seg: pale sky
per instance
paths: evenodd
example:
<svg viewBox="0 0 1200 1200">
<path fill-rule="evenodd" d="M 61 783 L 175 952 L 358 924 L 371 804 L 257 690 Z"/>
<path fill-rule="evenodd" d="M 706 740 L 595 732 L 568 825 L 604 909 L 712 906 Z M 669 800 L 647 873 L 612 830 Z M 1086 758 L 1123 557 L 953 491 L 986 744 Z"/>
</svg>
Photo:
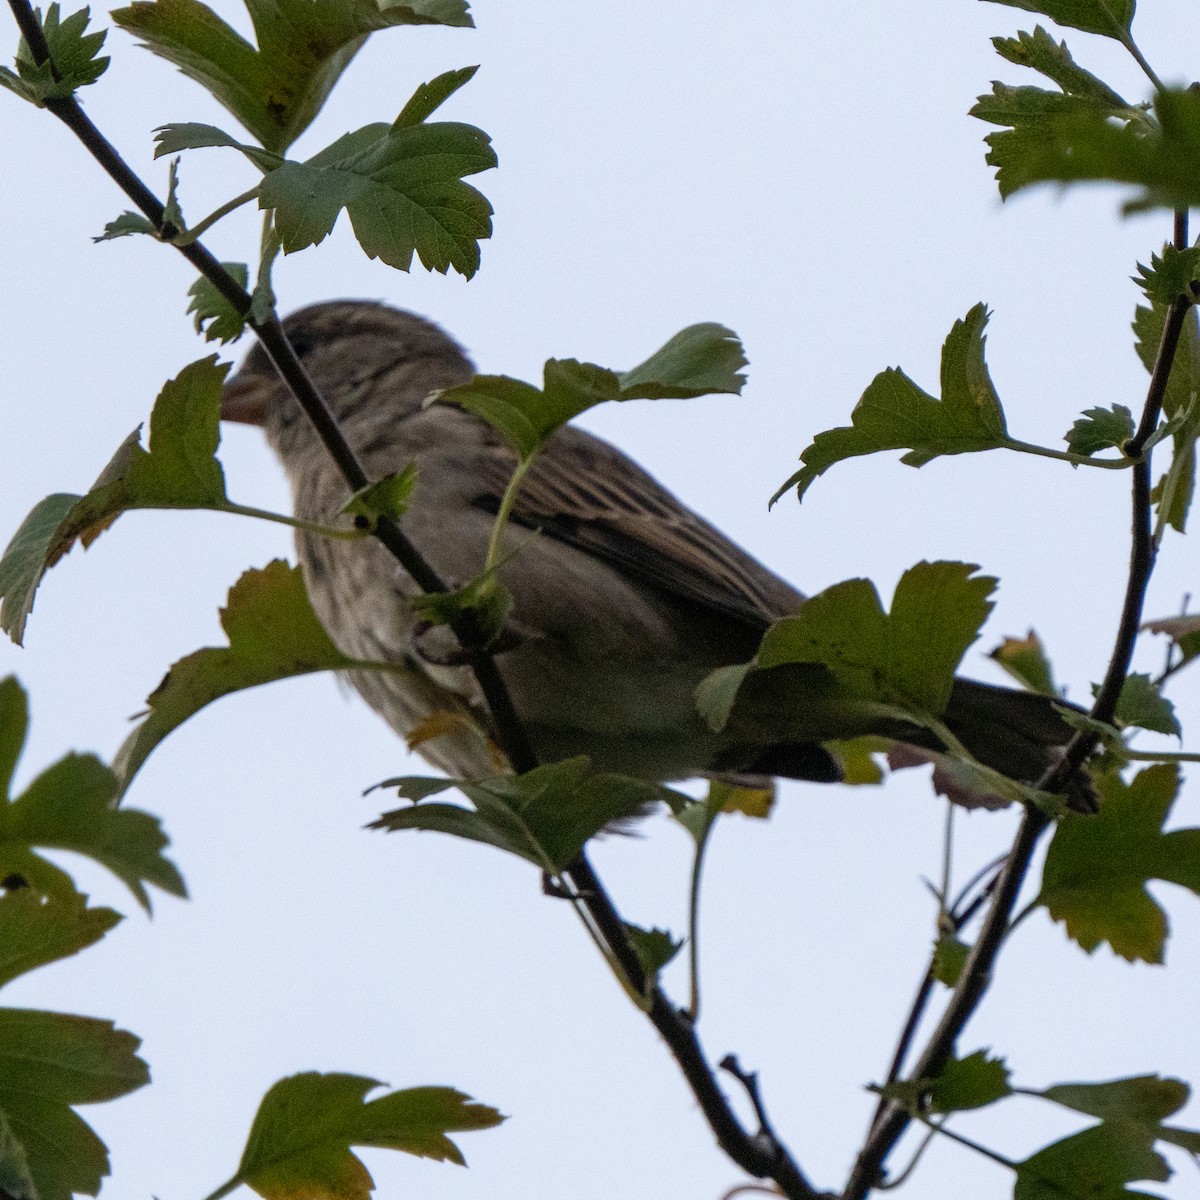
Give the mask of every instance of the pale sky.
<svg viewBox="0 0 1200 1200">
<path fill-rule="evenodd" d="M 751 363 L 745 396 L 611 407 L 583 422 L 633 454 L 681 496 L 804 591 L 869 575 L 887 599 L 900 572 L 922 558 L 975 561 L 1002 580 L 996 610 L 963 670 L 997 682 L 987 649 L 1036 625 L 1076 701 L 1102 675 L 1116 625 L 1127 556 L 1127 480 L 1004 453 L 936 461 L 917 473 L 888 455 L 836 466 L 804 499 L 765 505 L 814 433 L 842 423 L 877 370 L 896 364 L 933 391 L 943 337 L 977 300 L 992 306 L 988 356 L 1014 435 L 1054 445 L 1084 407 L 1141 404 L 1146 383 L 1127 328 L 1139 295 L 1128 277 L 1170 233 L 1167 215 L 1121 221 L 1115 190 L 1032 194 L 1000 206 L 971 105 L 992 79 L 1035 83 L 995 56 L 987 39 L 1034 27 L 1036 17 L 993 4 L 876 0 L 826 6 L 801 0 L 583 5 L 477 2 L 477 30 L 392 30 L 372 39 L 295 153 L 303 157 L 365 122 L 391 119 L 419 83 L 455 66 L 482 65 L 443 112 L 491 133 L 501 167 L 474 179 L 497 209 L 476 279 L 398 273 L 360 255 L 344 219 L 327 243 L 281 262 L 275 277 L 282 310 L 331 297 L 379 297 L 442 322 L 486 370 L 537 379 L 545 357 L 578 357 L 625 369 L 691 322 L 720 320 L 741 334 Z M 743 1176 L 717 1149 L 663 1044 L 614 983 L 566 905 L 543 897 L 535 870 L 481 846 L 361 829 L 391 798 L 361 791 L 384 777 L 425 769 L 361 703 L 321 676 L 227 698 L 179 730 L 147 763 L 126 801 L 162 817 L 192 900 L 158 897 L 152 922 L 102 870 L 80 867 L 81 887 L 130 918 L 96 948 L 12 983 L 4 1002 L 108 1017 L 143 1037 L 154 1085 L 84 1113 L 113 1151 L 109 1196 L 200 1200 L 234 1171 L 260 1095 L 281 1076 L 308 1069 L 365 1073 L 394 1085 L 450 1083 L 512 1116 L 501 1129 L 460 1136 L 470 1171 L 378 1151 L 363 1154 L 385 1197 L 714 1200 Z M 729 818 L 715 836 L 704 895 L 702 1040 L 714 1062 L 731 1050 L 758 1072 L 776 1129 L 818 1186 L 840 1187 L 872 1109 L 863 1085 L 882 1077 L 933 933 L 934 906 L 921 880 L 939 873 L 944 808 L 917 772 L 880 790 L 788 784 L 769 824 Z M 4 437 L 0 441 L 0 540 L 49 492 L 84 491 L 171 374 L 210 351 L 184 317 L 189 265 L 149 239 L 89 242 L 127 203 L 53 117 L 1 95 Z M 109 756 L 172 660 L 222 639 L 215 612 L 242 569 L 293 554 L 286 529 L 208 513 L 136 513 L 55 568 L 42 587 L 23 650 L 0 642 L 0 675 L 16 671 L 31 694 L 32 728 L 18 783 L 73 748 Z M 1179 889 L 1153 886 L 1172 918 L 1167 970 L 1082 953 L 1041 913 L 1021 926 L 959 1051 L 991 1046 L 1026 1087 L 1161 1072 L 1200 1082 L 1194 1003 L 1200 984 L 1200 904 Z M 114 30 L 110 71 L 85 97 L 90 115 L 161 194 L 167 167 L 151 161 L 153 126 L 187 119 L 236 126 L 199 88 Z M 637 837 L 598 844 L 594 860 L 629 920 L 684 930 L 689 841 L 661 818 Z M 1013 1188 L 1008 1172 L 949 1143 L 933 1145 L 908 1192 L 925 1200 L 1002 1200 Z M 1015 1099 L 954 1126 L 1015 1159 L 1082 1125 L 1042 1103 Z M 234 429 L 221 447 L 230 494 L 242 503 L 287 508 L 284 478 L 255 430 Z M 251 184 L 253 169 L 233 152 L 206 149 L 184 158 L 180 198 L 193 219 Z M 1145 2 L 1134 33 L 1162 77 L 1188 78 L 1192 5 Z M 1007 845 L 1016 817 L 978 813 L 957 820 L 960 882 Z M 1150 593 L 1149 615 L 1168 615 L 1200 584 L 1183 538 L 1170 537 Z M 1149 91 L 1117 44 L 1067 31 L 1074 56 L 1135 100 Z M 252 257 L 258 219 L 249 211 L 217 228 L 208 245 L 224 259 Z M 1186 728 L 1200 706 L 1200 669 L 1172 690 Z M 1164 1197 L 1195 1196 L 1196 1169 L 1179 1154 Z M 1173 823 L 1200 824 L 1199 793 L 1187 784 Z M 665 983 L 682 1001 L 687 979 L 672 967 Z M 1137 661 L 1153 670 L 1163 647 L 1149 643 Z M 1200 1126 L 1195 1102 L 1179 1121 Z"/>
</svg>

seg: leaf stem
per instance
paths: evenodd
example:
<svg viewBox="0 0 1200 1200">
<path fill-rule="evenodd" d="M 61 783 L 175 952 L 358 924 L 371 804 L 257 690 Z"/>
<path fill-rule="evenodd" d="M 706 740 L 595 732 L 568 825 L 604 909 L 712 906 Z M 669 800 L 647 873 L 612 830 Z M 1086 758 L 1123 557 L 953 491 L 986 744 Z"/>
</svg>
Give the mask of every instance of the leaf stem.
<svg viewBox="0 0 1200 1200">
<path fill-rule="evenodd" d="M 510 514 L 525 476 L 535 460 L 536 454 L 520 459 L 511 477 L 503 495 L 493 524 L 486 555 L 483 573 L 487 574 L 498 566 L 500 560 L 502 535 L 507 525 Z"/>
<path fill-rule="evenodd" d="M 240 1177 L 236 1175 L 205 1198 L 205 1200 L 221 1200 L 242 1185 L 242 1181 Z"/>
<path fill-rule="evenodd" d="M 989 1159 L 994 1162 L 1016 1172 L 1018 1166 L 1017 1162 L 1008 1158 L 969 1138 L 945 1128 L 945 1121 L 938 1123 L 933 1122 L 929 1117 L 923 1114 L 916 1114 L 918 1120 L 934 1133 L 939 1134 Z"/>
<path fill-rule="evenodd" d="M 710 812 L 708 821 L 697 841 L 692 867 L 689 887 L 688 942 L 690 993 L 687 1017 L 693 1024 L 699 1020 L 700 1010 L 699 918 L 701 885 L 706 846 L 717 816 Z"/>
<path fill-rule="evenodd" d="M 1130 31 L 1126 29 L 1122 33 L 1120 40 L 1138 64 L 1157 91 L 1162 91 L 1164 86 L 1161 80 L 1145 58 L 1134 40 Z"/>
<path fill-rule="evenodd" d="M 355 528 L 345 529 L 323 525 L 250 506 L 229 502 L 212 510 L 250 517 L 291 527 L 307 532 L 335 539 L 350 540 L 360 540 L 370 535 L 368 531 Z"/>
<path fill-rule="evenodd" d="M 1155 752 L 1143 751 L 1141 752 L 1127 749 L 1124 753 L 1126 757 L 1132 761 L 1140 762 L 1161 763 L 1184 762 L 1200 762 L 1200 752 L 1169 751 Z"/>
<path fill-rule="evenodd" d="M 177 247 L 191 244 L 221 219 L 256 197 L 260 191 L 257 185 L 222 205 L 196 224 L 181 232 L 171 239 L 171 243 Z"/>
<path fill-rule="evenodd" d="M 1103 459 L 1066 451 L 1061 451 L 1016 439 L 1006 438 L 1002 444 L 1002 448 L 1024 453 L 1068 462 L 1075 466 L 1084 466 L 1112 470 L 1122 470 L 1130 468 L 1133 464 L 1133 460 L 1126 456 L 1116 459 Z"/>
</svg>

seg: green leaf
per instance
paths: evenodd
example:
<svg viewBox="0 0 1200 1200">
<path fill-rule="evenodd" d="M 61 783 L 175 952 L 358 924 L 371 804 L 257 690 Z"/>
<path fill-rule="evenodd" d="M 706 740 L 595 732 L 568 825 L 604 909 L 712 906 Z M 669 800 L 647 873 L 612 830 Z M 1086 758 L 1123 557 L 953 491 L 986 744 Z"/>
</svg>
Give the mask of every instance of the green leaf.
<svg viewBox="0 0 1200 1200">
<path fill-rule="evenodd" d="M 1006 637 L 988 656 L 1029 690 L 1057 698 L 1060 693 L 1053 676 L 1052 666 L 1046 654 L 1044 645 L 1035 631 L 1031 628 L 1024 639 Z"/>
<path fill-rule="evenodd" d="M 359 243 L 367 256 L 408 271 L 414 252 L 427 269 L 445 273 L 452 267 L 469 279 L 479 267 L 479 241 L 491 234 L 491 206 L 483 195 L 462 180 L 497 164 L 487 135 L 471 125 L 448 123 L 390 126 L 379 123 L 348 133 L 305 163 L 289 161 L 266 175 L 260 189 L 260 207 L 274 211 L 275 224 L 285 255 L 319 243 L 331 232 L 342 209 L 346 210 Z"/>
<path fill-rule="evenodd" d="M 1126 442 L 1133 436 L 1135 429 L 1131 411 L 1128 407 L 1118 404 L 1109 409 L 1097 407 L 1085 411 L 1065 436 L 1069 452 L 1090 456 L 1103 449 L 1114 448 L 1122 451 Z"/>
<path fill-rule="evenodd" d="M 739 371 L 748 364 L 741 342 L 733 331 L 719 324 L 703 323 L 687 327 L 673 337 L 644 362 L 619 376 L 621 399 L 693 398 L 705 394 L 740 394 L 747 377 Z"/>
<path fill-rule="evenodd" d="M 968 958 L 971 947 L 950 934 L 941 934 L 936 942 L 933 959 L 933 976 L 939 982 L 950 988 L 955 987 Z"/>
<path fill-rule="evenodd" d="M 1195 484 L 1195 442 L 1200 433 L 1200 322 L 1193 307 L 1186 315 L 1163 399 L 1163 411 L 1169 422 L 1157 430 L 1149 445 L 1169 431 L 1173 439 L 1174 453 L 1171 466 L 1154 489 L 1152 497 L 1158 508 L 1159 519 L 1180 532 L 1184 531 Z M 1162 337 L 1167 309 L 1160 302 L 1149 308 L 1140 305 L 1134 318 L 1135 348 L 1147 371 L 1152 374 Z"/>
<path fill-rule="evenodd" d="M 61 20 L 59 3 L 51 3 L 43 20 L 40 9 L 33 10 L 50 50 L 50 59 L 37 65 L 24 38 L 20 41 L 15 61 L 18 73 L 0 67 L 0 84 L 39 107 L 48 99 L 67 99 L 79 88 L 94 83 L 106 71 L 110 58 L 97 56 L 106 38 L 106 31 L 85 34 L 91 11 L 86 7 Z"/>
<path fill-rule="evenodd" d="M 151 883 L 174 895 L 186 895 L 184 885 L 175 866 L 161 854 L 168 841 L 155 817 L 137 810 L 114 807 L 119 782 L 113 772 L 92 755 L 69 754 L 43 772 L 15 799 L 8 799 L 8 781 L 27 728 L 27 705 L 23 690 L 11 679 L 0 682 L 0 728 L 10 731 L 0 746 L 0 774 L 8 761 L 6 785 L 0 795 L 0 878 L 20 876 L 38 893 L 71 904 L 78 897 L 68 875 L 37 853 L 34 848 L 70 850 L 95 860 L 121 879 L 148 911 L 150 906 L 144 883 Z"/>
<path fill-rule="evenodd" d="M 505 376 L 477 375 L 468 384 L 444 390 L 437 396 L 440 401 L 456 404 L 486 421 L 506 437 L 524 460 L 537 452 L 545 436 L 536 420 L 543 403 L 543 393 L 531 384 Z"/>
<path fill-rule="evenodd" d="M 44 897 L 31 888 L 18 888 L 0 896 L 0 986 L 25 973 L 53 961 L 68 957 L 97 942 L 122 919 L 120 914 L 107 907 L 88 908 L 87 897 L 79 894 Z"/>
<path fill-rule="evenodd" d="M 189 365 L 162 388 L 151 415 L 148 451 L 139 446 L 139 429 L 130 434 L 86 495 L 54 494 L 35 506 L 0 558 L 0 625 L 19 644 L 38 586 L 46 571 L 79 540 L 86 548 L 124 511 L 142 508 L 222 508 L 226 503 L 222 469 L 214 456 L 219 440 L 219 410 L 222 385 L 230 365 L 217 363 L 215 355 Z"/>
<path fill-rule="evenodd" d="M 843 459 L 889 450 L 906 449 L 901 461 L 916 468 L 942 455 L 977 452 L 1002 446 L 1008 441 L 1004 414 L 984 362 L 984 330 L 988 315 L 984 304 L 977 304 L 953 327 L 943 347 L 941 370 L 942 399 L 928 395 L 898 368 L 890 368 L 877 375 L 852 412 L 850 426 L 821 432 L 800 456 L 804 466 L 784 483 L 771 502 L 794 486 L 799 499 L 818 476 Z"/>
<path fill-rule="evenodd" d="M 1159 1124 L 1183 1107 L 1189 1097 L 1189 1088 L 1180 1080 L 1149 1075 L 1127 1078 L 1095 1084 L 1059 1084 L 1037 1093 L 1060 1105 L 1107 1122 L 1128 1122 L 1141 1126 L 1149 1136 L 1157 1136 Z"/>
<path fill-rule="evenodd" d="M 22 1146 L 39 1200 L 70 1200 L 74 1193 L 97 1195 L 102 1179 L 110 1173 L 105 1145 L 72 1110 L 72 1106 L 107 1101 L 134 1091 L 149 1081 L 147 1064 L 135 1055 L 140 1040 L 107 1021 L 48 1012 L 0 1009 L 0 1110 L 12 1136 Z"/>
<path fill-rule="evenodd" d="M 105 225 L 103 233 L 92 240 L 97 243 L 125 236 L 138 235 L 147 235 L 158 238 L 158 231 L 153 222 L 141 215 L 127 210 L 118 217 Z"/>
<path fill-rule="evenodd" d="M 1165 635 L 1170 638 L 1181 653 L 1182 661 L 1186 662 L 1200 655 L 1200 614 L 1181 614 L 1176 616 L 1148 621 L 1141 626 L 1142 630 Z"/>
<path fill-rule="evenodd" d="M 1013 1196 L 1017 1200 L 1119 1200 L 1145 1193 L 1131 1193 L 1123 1185 L 1129 1182 L 1149 1179 L 1163 1181 L 1171 1177 L 1168 1165 L 1147 1140 L 1128 1127 L 1102 1123 L 1047 1146 L 1017 1165 Z"/>
<path fill-rule="evenodd" d="M 621 829 L 626 823 L 645 814 L 651 806 L 663 799 L 663 789 L 652 783 L 607 773 L 592 774 L 586 756 L 541 766 L 521 776 L 503 775 L 480 781 L 452 781 L 471 801 L 473 809 L 445 803 L 418 803 L 383 814 L 371 827 L 386 830 L 415 829 L 440 832 L 497 847 L 533 863 L 546 872 L 557 873 L 572 863 L 588 840 L 606 828 Z"/>
<path fill-rule="evenodd" d="M 394 126 L 400 128 L 418 125 L 424 122 L 452 95 L 468 82 L 478 70 L 477 65 L 446 72 L 419 86 L 396 119 Z"/>
<path fill-rule="evenodd" d="M 987 160 L 997 167 L 1002 196 L 1039 183 L 1109 182 L 1132 185 L 1136 190 L 1123 206 L 1126 214 L 1153 208 L 1183 209 L 1200 203 L 1200 180 L 1190 166 L 1200 147 L 1200 95 L 1190 90 L 1167 88 L 1155 94 L 1153 123 L 1136 112 L 1115 113 L 1076 99 L 1059 105 L 1038 122 L 986 138 L 992 150 Z"/>
<path fill-rule="evenodd" d="M 1196 299 L 1192 285 L 1200 278 L 1200 247 L 1192 246 L 1181 249 L 1168 242 L 1164 247 L 1162 255 L 1152 254 L 1150 267 L 1138 262 L 1138 275 L 1134 280 L 1142 289 L 1149 301 L 1166 306 L 1179 299 L 1190 301 Z"/>
<path fill-rule="evenodd" d="M 241 143 L 217 127 L 201 123 L 172 123 L 158 127 L 155 131 L 155 159 L 188 149 L 220 147 L 237 149 L 262 171 L 267 172 L 282 164 L 284 160 L 281 155 L 258 147 Z"/>
<path fill-rule="evenodd" d="M 397 521 L 407 510 L 410 499 L 417 482 L 418 473 L 414 464 L 409 463 L 402 471 L 390 474 L 354 493 L 341 511 L 346 514 L 365 517 L 373 523 L 378 517 L 386 517 Z"/>
<path fill-rule="evenodd" d="M 1123 41 L 1129 32 L 1136 6 L 1136 0 L 990 0 L 993 2 L 1047 16 L 1061 25 Z"/>
<path fill-rule="evenodd" d="M 761 669 L 788 663 L 814 663 L 826 666 L 847 694 L 938 717 L 949 700 L 955 670 L 991 610 L 990 595 L 997 583 L 993 577 L 975 575 L 975 564 L 922 562 L 906 571 L 896 587 L 890 614 L 884 613 L 873 584 L 863 579 L 837 584 L 807 601 L 796 616 L 777 621 L 765 636 L 755 661 Z"/>
<path fill-rule="evenodd" d="M 933 1112 L 947 1113 L 984 1107 L 1013 1094 L 1009 1083 L 1010 1073 L 1003 1059 L 988 1057 L 986 1051 L 980 1050 L 963 1059 L 951 1059 L 931 1086 L 929 1096 Z"/>
<path fill-rule="evenodd" d="M 470 616 L 485 640 L 485 646 L 493 646 L 501 636 L 513 606 L 513 595 L 499 580 L 494 571 L 488 571 L 463 587 L 451 592 L 441 593 L 427 593 L 413 597 L 411 601 L 415 613 L 430 625 L 451 625 Z"/>
<path fill-rule="evenodd" d="M 1057 828 L 1046 858 L 1039 901 L 1052 918 L 1064 922 L 1068 935 L 1089 953 L 1106 940 L 1116 954 L 1129 960 L 1161 962 L 1167 931 L 1166 915 L 1144 887 L 1149 879 L 1163 879 L 1200 894 L 1200 829 L 1190 828 L 1166 833 L 1162 830 L 1178 791 L 1179 775 L 1176 766 L 1158 764 L 1142 771 L 1127 785 L 1116 774 L 1104 774 L 1095 781 L 1101 801 L 1100 812 L 1093 816 L 1065 815 Z"/>
<path fill-rule="evenodd" d="M 621 375 L 602 367 L 573 359 L 550 359 L 545 362 L 542 388 L 504 376 L 477 375 L 469 383 L 442 391 L 438 399 L 460 406 L 487 421 L 510 441 L 523 461 L 532 457 L 555 431 L 579 414 L 602 402 L 638 399 L 691 398 L 707 393 L 738 393 L 746 380 L 736 369 L 746 364 L 741 345 L 730 329 L 712 323 L 691 326 L 679 332 L 642 364 Z"/>
<path fill-rule="evenodd" d="M 420 1157 L 466 1165 L 460 1151 L 446 1133 L 491 1128 L 504 1119 L 496 1109 L 473 1102 L 461 1092 L 447 1087 L 418 1087 L 391 1092 L 368 1102 L 364 1097 L 382 1084 L 365 1076 L 308 1072 L 280 1080 L 265 1095 L 254 1120 L 236 1177 L 221 1192 L 243 1182 L 267 1200 L 294 1200 L 298 1197 L 327 1197 L 331 1200 L 368 1200 L 375 1183 L 351 1146 L 400 1150 Z"/>
<path fill-rule="evenodd" d="M 302 674 L 366 665 L 343 655 L 332 642 L 311 608 L 300 571 L 277 559 L 260 570 L 248 570 L 229 591 L 226 607 L 221 610 L 221 624 L 229 638 L 229 647 L 201 649 L 175 662 L 147 701 L 149 711 L 120 748 L 114 763 L 124 791 L 151 751 L 172 731 L 212 701 L 235 691 Z"/>
<path fill-rule="evenodd" d="M 1174 712 L 1174 706 L 1161 692 L 1158 686 L 1145 674 L 1131 674 L 1124 681 L 1117 705 L 1115 719 L 1120 726 L 1135 727 L 1178 737 L 1182 731 Z M 1093 696 L 1098 695 L 1099 685 L 1092 685 Z"/>
<path fill-rule="evenodd" d="M 194 327 L 198 333 L 203 333 L 207 341 L 219 340 L 224 345 L 238 340 L 245 329 L 246 320 L 206 277 L 201 275 L 188 291 L 191 301 L 186 312 L 193 314 Z M 248 269 L 245 263 L 225 262 L 221 266 L 244 288 L 248 282 Z"/>
<path fill-rule="evenodd" d="M 168 241 L 178 233 L 186 230 L 186 224 L 178 200 L 178 182 L 179 158 L 174 158 L 169 165 L 168 190 L 164 206 L 162 225 L 162 237 Z"/>
<path fill-rule="evenodd" d="M 842 783 L 848 786 L 872 786 L 882 784 L 887 770 L 878 757 L 886 752 L 891 744 L 887 739 L 869 736 L 826 742 L 825 747 L 837 759 L 842 771 Z"/>
<path fill-rule="evenodd" d="M 426 24 L 471 26 L 465 0 L 413 0 L 409 3 L 379 5 L 373 0 L 246 0 L 258 47 L 251 45 L 200 0 L 139 0 L 112 13 L 115 21 L 206 89 L 271 151 L 282 153 L 311 124 L 340 76 L 370 33 L 392 26 Z"/>
<path fill-rule="evenodd" d="M 662 969 L 675 958 L 682 946 L 682 940 L 673 938 L 668 931 L 656 928 L 648 930 L 630 923 L 624 923 L 625 933 L 647 977 L 655 981 Z"/>
<path fill-rule="evenodd" d="M 1128 107 L 1127 102 L 1099 78 L 1076 64 L 1064 43 L 1057 42 L 1040 24 L 1032 33 L 1019 32 L 1015 38 L 993 38 L 992 43 L 999 55 L 1013 63 L 1031 68 L 1052 80 L 1067 94 L 1093 99 L 1109 107 L 1118 109 Z"/>
</svg>

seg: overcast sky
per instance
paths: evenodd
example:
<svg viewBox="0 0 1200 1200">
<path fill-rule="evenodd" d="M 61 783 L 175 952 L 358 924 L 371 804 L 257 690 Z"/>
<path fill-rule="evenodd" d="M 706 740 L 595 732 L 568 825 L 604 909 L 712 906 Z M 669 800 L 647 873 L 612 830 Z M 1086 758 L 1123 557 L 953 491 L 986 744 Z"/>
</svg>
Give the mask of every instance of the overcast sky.
<svg viewBox="0 0 1200 1200">
<path fill-rule="evenodd" d="M 1000 5 L 910 0 L 554 4 L 477 2 L 477 30 L 394 30 L 373 38 L 295 153 L 304 157 L 353 127 L 393 117 L 419 82 L 474 62 L 480 72 L 443 110 L 492 134 L 501 166 L 474 181 L 496 205 L 495 229 L 476 280 L 399 273 L 362 257 L 343 220 L 326 244 L 281 262 L 275 280 L 283 311 L 327 297 L 378 297 L 432 316 L 466 345 L 482 369 L 536 379 L 548 355 L 629 367 L 690 322 L 720 320 L 742 335 L 751 364 L 745 395 L 594 410 L 583 423 L 627 449 L 675 491 L 806 592 L 864 574 L 888 597 L 899 573 L 922 558 L 975 561 L 1002 580 L 997 609 L 964 669 L 997 681 L 985 650 L 1036 625 L 1076 700 L 1102 675 L 1116 624 L 1127 553 L 1127 479 L 1003 453 L 941 460 L 915 472 L 890 455 L 837 466 L 804 500 L 765 505 L 815 432 L 842 423 L 874 373 L 893 364 L 936 391 L 939 348 L 952 323 L 980 299 L 992 306 L 988 357 L 1015 436 L 1055 445 L 1083 407 L 1141 403 L 1146 383 L 1128 332 L 1138 293 L 1128 277 L 1170 233 L 1164 215 L 1121 221 L 1115 191 L 1027 195 L 1001 207 L 970 105 L 992 78 L 1034 83 L 994 55 L 987 38 L 1034 26 L 1035 18 Z M 544 897 L 528 865 L 448 838 L 363 832 L 382 802 L 364 787 L 422 766 L 361 703 L 318 676 L 226 699 L 183 727 L 147 763 L 127 801 L 163 817 L 192 900 L 159 899 L 149 923 L 103 871 L 79 868 L 83 888 L 131 917 L 98 947 L 12 984 L 4 1001 L 110 1017 L 142 1036 L 154 1086 L 85 1112 L 114 1153 L 113 1196 L 198 1200 L 233 1172 L 260 1096 L 278 1077 L 305 1069 L 356 1071 L 398 1085 L 450 1083 L 512 1115 L 502 1129 L 462 1136 L 470 1171 L 368 1151 L 382 1196 L 715 1199 L 741 1176 L 716 1148 L 664 1046 L 612 980 L 567 906 Z M 944 809 L 915 771 L 882 790 L 787 785 L 771 822 L 724 821 L 711 852 L 704 904 L 705 1044 L 714 1062 L 731 1049 L 758 1072 L 777 1129 L 820 1186 L 841 1186 L 873 1104 L 863 1085 L 882 1076 L 932 937 L 933 905 L 921 879 L 938 874 Z M 0 542 L 47 492 L 84 491 L 172 373 L 210 351 L 183 316 L 192 269 L 149 239 L 89 242 L 127 203 L 52 116 L 0 95 L 3 433 L 0 442 Z M 0 675 L 16 671 L 31 692 L 33 724 L 20 782 L 71 748 L 111 754 L 170 662 L 222 639 L 215 612 L 240 571 L 292 553 L 286 529 L 215 514 L 137 513 L 54 569 L 41 590 L 23 650 L 0 643 Z M 960 1051 L 992 1046 L 1027 1087 L 1161 1071 L 1200 1081 L 1194 1002 L 1200 986 L 1200 904 L 1178 889 L 1154 885 L 1172 918 L 1168 971 L 1081 952 L 1042 913 L 1023 924 Z M 151 162 L 151 128 L 166 121 L 231 121 L 197 86 L 114 30 L 110 71 L 86 96 L 89 114 L 161 193 L 167 165 Z M 600 844 L 594 858 L 628 919 L 683 931 L 689 841 L 658 819 L 639 837 Z M 1010 1174 L 958 1147 L 935 1144 L 910 1191 L 924 1200 L 998 1200 L 1011 1194 Z M 1013 1100 L 957 1127 L 1014 1158 L 1080 1126 L 1035 1101 Z M 1194 72 L 1194 5 L 1146 1 L 1134 31 L 1159 74 L 1175 82 Z M 233 429 L 221 447 L 231 496 L 245 504 L 286 508 L 284 478 L 254 429 Z M 182 166 L 181 201 L 193 219 L 253 183 L 253 169 L 231 151 L 192 151 Z M 1172 536 L 1151 590 L 1150 615 L 1166 615 L 1199 586 L 1194 549 Z M 960 881 L 1006 846 L 1016 816 L 979 814 L 959 819 Z M 1068 33 L 1076 58 L 1138 100 L 1147 84 L 1117 44 Z M 247 212 L 217 228 L 208 243 L 224 259 L 252 258 L 258 218 Z M 1167 1197 L 1195 1196 L 1196 1170 L 1179 1156 Z M 1184 674 L 1173 694 L 1185 719 L 1200 706 L 1199 681 Z M 1186 787 L 1174 821 L 1200 824 L 1198 792 Z M 1157 667 L 1163 647 L 1146 645 L 1138 661 Z M 217 9 L 244 28 L 230 0 Z"/>
</svg>

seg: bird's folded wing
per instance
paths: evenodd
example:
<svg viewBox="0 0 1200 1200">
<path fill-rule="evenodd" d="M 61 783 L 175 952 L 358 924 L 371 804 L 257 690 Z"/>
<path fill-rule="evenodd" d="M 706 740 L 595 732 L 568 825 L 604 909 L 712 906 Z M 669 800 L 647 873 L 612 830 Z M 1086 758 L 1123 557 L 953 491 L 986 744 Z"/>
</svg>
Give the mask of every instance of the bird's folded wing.
<svg viewBox="0 0 1200 1200">
<path fill-rule="evenodd" d="M 557 433 L 538 458 L 524 480 L 512 511 L 511 520 L 585 551 L 620 568 L 626 576 L 761 630 L 779 617 L 795 612 L 803 601 L 803 596 L 688 508 L 619 450 L 587 433 L 567 427 Z M 495 512 L 514 468 L 513 455 L 498 444 L 484 458 L 476 504 Z"/>
</svg>

